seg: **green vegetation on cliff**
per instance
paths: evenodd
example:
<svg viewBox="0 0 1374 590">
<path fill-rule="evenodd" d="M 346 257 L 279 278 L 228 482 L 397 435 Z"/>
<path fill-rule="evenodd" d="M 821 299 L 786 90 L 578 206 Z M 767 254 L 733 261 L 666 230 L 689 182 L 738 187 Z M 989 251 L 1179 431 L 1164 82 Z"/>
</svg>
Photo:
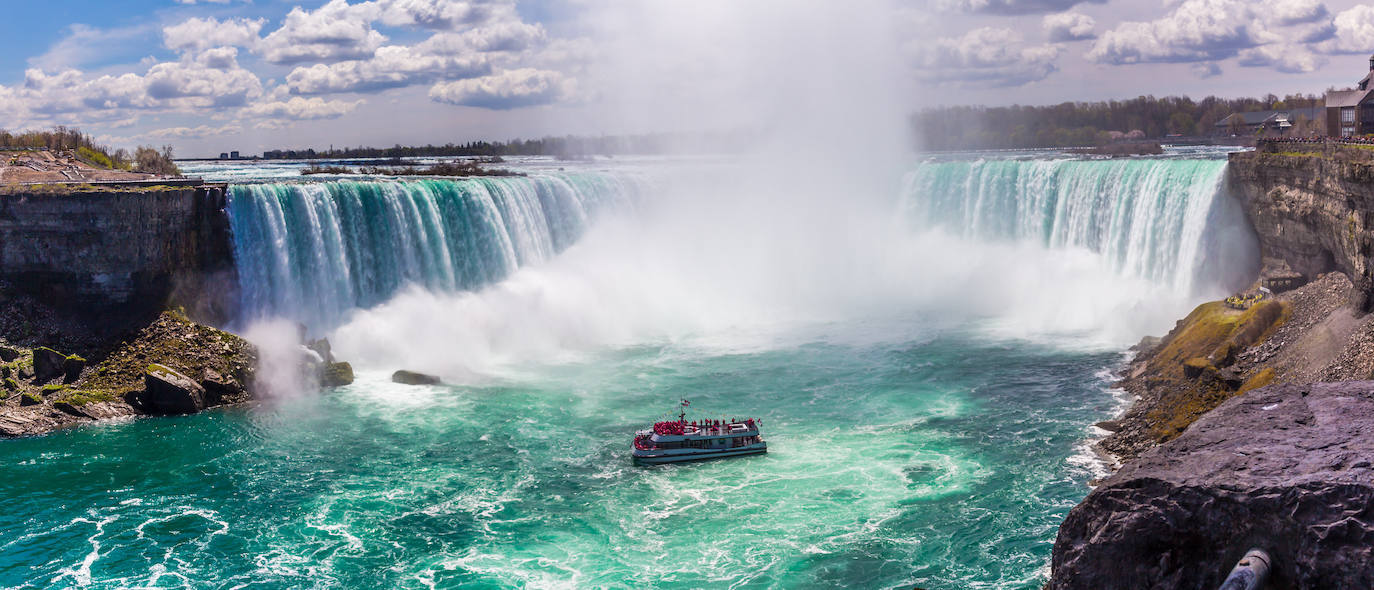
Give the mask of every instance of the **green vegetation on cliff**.
<svg viewBox="0 0 1374 590">
<path fill-rule="evenodd" d="M 1199 417 L 1248 386 L 1253 389 L 1274 379 L 1272 369 L 1267 376 L 1257 375 L 1245 383 L 1237 382 L 1233 376 L 1223 375 L 1222 371 L 1234 363 L 1237 354 L 1262 340 L 1285 322 L 1289 314 L 1287 304 L 1276 300 L 1264 300 L 1243 311 L 1229 308 L 1222 301 L 1201 304 L 1168 335 L 1146 361 L 1145 380 L 1150 388 L 1162 393 L 1148 416 L 1151 436 L 1158 442 L 1172 440 Z"/>
</svg>

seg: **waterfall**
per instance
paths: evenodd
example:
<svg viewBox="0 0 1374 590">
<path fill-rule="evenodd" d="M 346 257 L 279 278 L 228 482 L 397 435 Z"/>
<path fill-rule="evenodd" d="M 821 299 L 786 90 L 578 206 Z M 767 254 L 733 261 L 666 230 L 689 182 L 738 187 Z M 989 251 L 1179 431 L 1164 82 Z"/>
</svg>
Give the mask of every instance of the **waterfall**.
<svg viewBox="0 0 1374 590">
<path fill-rule="evenodd" d="M 1102 160 L 990 160 L 923 163 L 905 178 L 902 206 L 906 220 L 922 228 L 938 228 L 975 239 L 1033 241 L 1048 249 L 1083 248 L 1101 255 L 1122 276 L 1146 279 L 1186 294 L 1219 285 L 1232 286 L 1249 274 L 1253 246 L 1237 204 L 1220 194 L 1227 161 L 1218 159 L 1136 159 Z"/>
<path fill-rule="evenodd" d="M 338 181 L 234 185 L 229 194 L 228 207 L 240 284 L 241 320 L 269 317 L 289 318 L 323 330 L 336 325 L 350 310 L 378 305 L 411 283 L 437 292 L 471 289 L 500 280 L 521 266 L 546 260 L 577 241 L 597 211 L 631 204 L 639 193 L 638 181 L 629 176 L 589 172 L 559 172 L 526 176 L 388 181 Z"/>
</svg>

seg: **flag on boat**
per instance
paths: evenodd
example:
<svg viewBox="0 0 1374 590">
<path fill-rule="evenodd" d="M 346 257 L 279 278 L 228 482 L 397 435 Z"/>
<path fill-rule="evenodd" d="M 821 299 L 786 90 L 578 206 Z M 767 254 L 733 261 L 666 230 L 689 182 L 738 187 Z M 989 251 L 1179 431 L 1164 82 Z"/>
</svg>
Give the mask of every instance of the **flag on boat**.
<svg viewBox="0 0 1374 590">
<path fill-rule="evenodd" d="M 681 402 L 682 407 L 688 407 L 690 404 L 689 400 L 683 399 Z"/>
</svg>

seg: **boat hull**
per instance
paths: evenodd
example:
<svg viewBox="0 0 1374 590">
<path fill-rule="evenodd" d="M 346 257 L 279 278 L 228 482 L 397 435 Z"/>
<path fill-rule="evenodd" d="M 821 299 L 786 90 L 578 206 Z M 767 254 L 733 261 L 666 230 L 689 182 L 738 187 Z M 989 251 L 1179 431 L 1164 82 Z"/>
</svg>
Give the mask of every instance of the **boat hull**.
<svg viewBox="0 0 1374 590">
<path fill-rule="evenodd" d="M 683 449 L 689 452 L 646 452 L 636 451 L 633 457 L 636 463 L 647 465 L 686 462 L 762 454 L 767 452 L 766 444 L 761 446 L 730 449 Z"/>
</svg>

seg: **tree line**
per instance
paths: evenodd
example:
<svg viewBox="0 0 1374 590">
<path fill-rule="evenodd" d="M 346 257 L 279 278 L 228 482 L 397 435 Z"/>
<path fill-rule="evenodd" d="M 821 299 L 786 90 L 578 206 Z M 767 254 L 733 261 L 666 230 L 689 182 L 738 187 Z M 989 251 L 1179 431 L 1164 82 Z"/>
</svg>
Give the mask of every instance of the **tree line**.
<svg viewBox="0 0 1374 590">
<path fill-rule="evenodd" d="M 450 143 L 442 145 L 404 146 L 398 144 L 388 148 L 358 147 L 318 150 L 312 148 L 295 150 L 287 149 L 268 150 L 263 153 L 263 159 L 340 159 L 363 158 L 543 156 L 576 157 L 596 155 L 647 154 L 667 153 L 682 144 L 672 133 L 621 136 L 552 136 L 535 139 L 514 139 L 506 141 L 472 141 L 464 143 Z"/>
<path fill-rule="evenodd" d="M 1216 124 L 1233 113 L 1318 107 L 1324 106 L 1324 97 L 1311 94 L 1294 94 L 1282 97 L 1271 94 L 1264 97 L 1229 99 L 1212 96 L 1197 100 L 1184 96 L 1155 97 L 1143 96 L 1132 99 L 1091 102 L 1068 102 L 1047 106 L 1015 106 L 1006 107 L 956 106 L 925 109 L 912 115 L 910 122 L 915 141 L 921 149 L 943 150 L 1100 146 L 1121 139 L 1158 139 L 1169 135 L 1204 136 L 1216 134 Z M 1304 131 L 1317 129 L 1319 122 L 1307 121 Z"/>
</svg>

